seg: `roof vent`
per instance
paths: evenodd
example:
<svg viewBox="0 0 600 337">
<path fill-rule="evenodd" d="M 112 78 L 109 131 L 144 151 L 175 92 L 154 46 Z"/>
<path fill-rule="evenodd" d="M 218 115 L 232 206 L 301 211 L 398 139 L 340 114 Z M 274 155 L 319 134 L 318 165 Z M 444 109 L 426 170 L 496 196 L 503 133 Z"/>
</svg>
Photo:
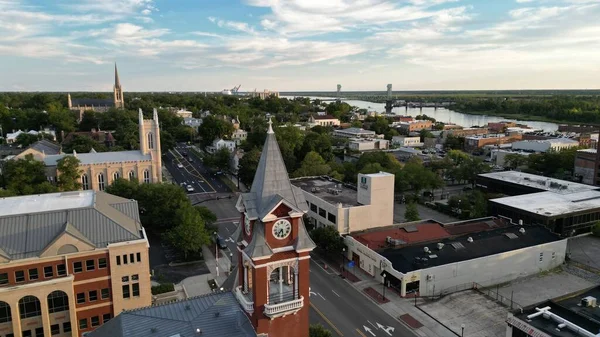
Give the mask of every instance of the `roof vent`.
<svg viewBox="0 0 600 337">
<path fill-rule="evenodd" d="M 216 318 L 220 316 L 220 313 L 219 312 L 215 312 L 214 315 L 215 319 Z"/>
<path fill-rule="evenodd" d="M 442 250 L 444 246 L 444 243 L 438 243 L 437 246 L 438 250 Z"/>
<path fill-rule="evenodd" d="M 596 307 L 597 305 L 597 300 L 596 298 L 591 296 L 586 296 L 588 297 L 584 297 L 581 301 L 581 306 L 586 307 Z"/>
<path fill-rule="evenodd" d="M 185 310 L 190 311 L 188 310 L 192 310 L 191 309 L 190 305 L 186 305 L 185 308 Z"/>
<path fill-rule="evenodd" d="M 199 335 L 201 335 L 202 334 L 202 330 L 199 328 L 196 329 L 196 334 Z"/>
<path fill-rule="evenodd" d="M 154 327 L 152 329 L 151 327 L 151 332 L 154 333 L 158 332 L 158 329 Z"/>
<path fill-rule="evenodd" d="M 519 231 L 521 234 L 525 234 L 526 231 L 525 230 L 522 226 L 519 230 Z"/>
<path fill-rule="evenodd" d="M 424 252 L 426 253 L 430 253 L 430 249 L 428 247 L 424 247 Z"/>
<path fill-rule="evenodd" d="M 468 237 L 467 240 L 470 244 L 471 243 L 473 242 L 473 238 L 472 237 Z"/>
</svg>

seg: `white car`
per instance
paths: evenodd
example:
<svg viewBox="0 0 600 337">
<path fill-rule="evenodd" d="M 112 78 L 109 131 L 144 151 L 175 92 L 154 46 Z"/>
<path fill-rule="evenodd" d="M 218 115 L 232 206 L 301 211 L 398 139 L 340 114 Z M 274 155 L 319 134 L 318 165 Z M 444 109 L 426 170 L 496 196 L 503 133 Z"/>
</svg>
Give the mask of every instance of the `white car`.
<svg viewBox="0 0 600 337">
<path fill-rule="evenodd" d="M 189 185 L 187 185 L 186 188 L 187 191 L 190 192 L 194 192 L 195 190 L 193 186 Z"/>
<path fill-rule="evenodd" d="M 183 165 L 180 163 L 178 163 L 177 166 L 180 170 L 181 169 L 183 168 Z"/>
</svg>

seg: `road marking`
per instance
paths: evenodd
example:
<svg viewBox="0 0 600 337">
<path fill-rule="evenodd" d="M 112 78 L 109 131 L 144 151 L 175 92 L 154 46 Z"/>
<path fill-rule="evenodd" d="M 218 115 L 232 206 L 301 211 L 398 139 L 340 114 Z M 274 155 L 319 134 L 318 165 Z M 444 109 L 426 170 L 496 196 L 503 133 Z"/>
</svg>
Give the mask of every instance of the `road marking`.
<svg viewBox="0 0 600 337">
<path fill-rule="evenodd" d="M 326 273 L 330 275 L 334 275 L 337 273 L 331 272 L 330 272 L 322 267 L 321 267 L 319 263 L 315 261 L 316 265 L 320 268 Z"/>
<path fill-rule="evenodd" d="M 387 328 L 378 322 L 377 323 L 377 327 L 384 331 L 389 335 L 392 336 L 392 332 L 394 332 L 396 328 L 389 326 Z"/>
<path fill-rule="evenodd" d="M 336 296 L 341 297 L 338 293 L 333 290 L 332 291 Z"/>
<path fill-rule="evenodd" d="M 373 336 L 376 336 L 375 333 L 373 333 L 371 329 L 368 327 L 364 325 L 363 326 L 364 330 Z"/>
<path fill-rule="evenodd" d="M 377 329 L 377 328 L 374 324 L 367 320 L 368 323 L 372 326 L 373 326 L 373 328 Z"/>
<path fill-rule="evenodd" d="M 316 294 L 318 295 L 324 300 L 326 299 L 319 293 Z"/>
<path fill-rule="evenodd" d="M 362 337 L 367 337 L 357 328 L 356 330 L 358 334 Z"/>
<path fill-rule="evenodd" d="M 340 337 L 342 337 L 344 336 L 341 332 L 325 315 L 312 303 L 310 303 L 310 306 L 327 322 L 335 331 Z M 365 336 L 363 335 L 363 337 L 367 337 Z"/>
</svg>

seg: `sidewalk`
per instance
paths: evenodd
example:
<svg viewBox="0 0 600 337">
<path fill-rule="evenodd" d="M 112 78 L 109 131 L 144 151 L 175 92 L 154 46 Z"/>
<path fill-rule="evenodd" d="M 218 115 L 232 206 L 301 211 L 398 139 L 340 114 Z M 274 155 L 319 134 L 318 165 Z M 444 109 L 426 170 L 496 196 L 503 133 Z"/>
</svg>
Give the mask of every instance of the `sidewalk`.
<svg viewBox="0 0 600 337">
<path fill-rule="evenodd" d="M 458 337 L 455 333 L 449 330 L 424 313 L 414 305 L 414 298 L 402 298 L 390 288 L 386 288 L 385 295 L 386 303 L 382 304 L 382 284 L 371 276 L 359 268 L 356 267 L 346 271 L 346 275 L 353 275 L 346 278 L 347 283 L 354 287 L 367 298 L 379 306 L 385 311 L 399 321 L 408 326 L 419 336 L 424 337 Z M 339 269 L 336 264 L 332 264 L 328 266 L 339 273 Z M 319 257 L 313 259 L 322 266 L 323 260 Z M 367 288 L 371 288 L 367 294 Z"/>
<path fill-rule="evenodd" d="M 222 253 L 222 251 L 218 250 L 217 251 L 219 254 L 218 260 L 218 264 L 215 258 L 215 254 L 214 247 L 206 246 L 206 245 L 202 247 L 202 251 L 205 263 L 209 270 L 213 278 L 216 282 L 218 286 L 222 285 L 229 275 L 230 262 L 229 257 Z M 218 265 L 218 271 L 216 270 Z"/>
</svg>

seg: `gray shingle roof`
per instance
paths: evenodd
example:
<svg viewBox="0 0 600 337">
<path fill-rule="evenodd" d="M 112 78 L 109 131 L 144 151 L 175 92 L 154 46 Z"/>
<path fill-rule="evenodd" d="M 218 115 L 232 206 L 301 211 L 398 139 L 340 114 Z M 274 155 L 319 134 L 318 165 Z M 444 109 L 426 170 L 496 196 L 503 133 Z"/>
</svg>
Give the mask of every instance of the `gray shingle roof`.
<svg viewBox="0 0 600 337">
<path fill-rule="evenodd" d="M 55 193 L 39 195 L 4 198 L 0 199 L 0 210 L 4 215 L 0 216 L 0 250 L 12 260 L 15 260 L 39 256 L 57 237 L 66 233 L 87 243 L 98 248 L 106 247 L 110 243 L 141 239 L 142 237 L 137 204 L 136 200 L 129 200 L 111 195 L 104 192 L 88 191 Z M 7 208 L 13 208 L 12 212 L 8 212 Z"/>
<path fill-rule="evenodd" d="M 248 246 L 243 250 L 250 258 L 269 257 L 273 255 L 273 251 L 266 241 L 265 237 L 264 228 L 264 224 L 257 220 L 254 224 L 253 228 L 253 232 L 252 239 Z"/>
<path fill-rule="evenodd" d="M 49 141 L 44 139 L 36 142 L 30 145 L 29 148 L 37 150 L 37 151 L 45 153 L 47 155 L 54 155 L 59 154 L 61 150 L 61 146 L 58 144 Z"/>
<path fill-rule="evenodd" d="M 111 107 L 114 106 L 114 101 L 111 99 L 90 99 L 85 98 L 81 99 L 73 99 L 71 100 L 72 104 L 73 107 L 84 106 L 107 106 Z"/>
<path fill-rule="evenodd" d="M 151 160 L 151 154 L 145 155 L 136 149 L 132 151 L 120 151 L 112 152 L 90 153 L 77 153 L 76 157 L 80 160 L 81 164 L 90 164 L 113 163 L 121 162 L 142 161 L 147 161 Z M 44 157 L 44 162 L 46 166 L 57 166 L 57 161 L 68 155 L 74 155 L 72 154 L 59 154 L 57 155 L 52 155 Z"/>
<path fill-rule="evenodd" d="M 203 337 L 255 337 L 256 334 L 248 318 L 241 310 L 232 292 L 223 292 L 210 294 L 172 303 L 123 312 L 91 333 L 88 337 L 133 337 L 162 336 L 166 337 L 175 335 L 186 336 L 196 336 L 196 329 L 200 329 Z"/>
</svg>

